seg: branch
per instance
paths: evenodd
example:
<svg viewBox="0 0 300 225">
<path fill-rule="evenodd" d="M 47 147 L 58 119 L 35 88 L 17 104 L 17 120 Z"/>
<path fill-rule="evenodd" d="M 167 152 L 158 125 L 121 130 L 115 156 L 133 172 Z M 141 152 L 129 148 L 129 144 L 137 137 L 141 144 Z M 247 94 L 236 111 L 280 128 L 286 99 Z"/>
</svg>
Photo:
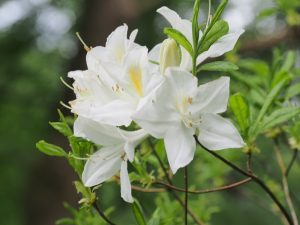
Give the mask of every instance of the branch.
<svg viewBox="0 0 300 225">
<path fill-rule="evenodd" d="M 165 175 L 167 179 L 169 184 L 172 185 L 173 185 L 173 183 L 169 176 L 168 172 L 159 156 L 155 150 L 154 146 L 152 144 L 150 140 L 149 143 L 149 144 L 152 150 L 152 151 L 159 162 L 160 165 L 163 170 Z M 188 213 L 192 218 L 197 225 L 204 225 L 204 222 L 200 221 L 191 210 L 188 206 L 187 208 L 187 211 Z M 169 188 L 170 192 L 183 208 L 185 208 L 185 204 L 184 203 L 174 190 L 170 189 Z"/>
<path fill-rule="evenodd" d="M 285 176 L 288 177 L 290 170 L 291 172 L 292 166 L 293 166 L 295 161 L 296 161 L 298 154 L 298 149 L 293 149 L 293 155 L 291 160 L 289 164 L 288 165 L 288 166 L 285 172 Z"/>
<path fill-rule="evenodd" d="M 188 209 L 187 211 L 188 207 L 188 167 L 187 165 L 184 169 L 184 176 L 185 188 L 184 193 L 185 191 L 185 225 L 188 225 Z"/>
<path fill-rule="evenodd" d="M 249 182 L 252 181 L 252 178 L 247 178 L 240 181 L 227 185 L 220 187 L 210 189 L 196 190 L 188 190 L 187 192 L 190 194 L 201 194 L 217 192 L 227 190 L 240 186 Z M 153 183 L 157 184 L 162 185 L 170 189 L 180 192 L 186 192 L 186 190 L 184 189 L 179 188 L 175 186 L 165 183 L 161 181 L 157 181 Z"/>
<path fill-rule="evenodd" d="M 273 201 L 278 207 L 289 223 L 291 225 L 293 225 L 293 222 L 289 214 L 284 207 L 277 198 L 274 194 L 263 181 L 254 174 L 250 173 L 247 172 L 237 166 L 221 156 L 213 151 L 211 151 L 206 148 L 198 141 L 197 137 L 195 137 L 196 142 L 206 151 L 210 154 L 216 158 L 217 158 L 227 165 L 241 174 L 247 177 L 248 177 L 252 178 L 254 182 L 255 182 L 270 196 Z"/>
<path fill-rule="evenodd" d="M 290 194 L 289 187 L 287 179 L 287 171 L 284 165 L 283 159 L 279 149 L 279 144 L 277 139 L 275 139 L 275 145 L 274 149 L 276 157 L 280 170 L 282 174 L 282 182 L 284 193 L 288 206 L 290 210 L 294 225 L 299 225 L 297 216 Z"/>
<path fill-rule="evenodd" d="M 99 214 L 108 224 L 112 225 L 116 225 L 116 224 L 112 222 L 107 218 L 109 217 L 105 217 L 107 216 L 101 211 L 99 207 L 98 208 L 96 201 L 95 203 L 94 201 L 93 206 L 95 209 Z"/>
</svg>

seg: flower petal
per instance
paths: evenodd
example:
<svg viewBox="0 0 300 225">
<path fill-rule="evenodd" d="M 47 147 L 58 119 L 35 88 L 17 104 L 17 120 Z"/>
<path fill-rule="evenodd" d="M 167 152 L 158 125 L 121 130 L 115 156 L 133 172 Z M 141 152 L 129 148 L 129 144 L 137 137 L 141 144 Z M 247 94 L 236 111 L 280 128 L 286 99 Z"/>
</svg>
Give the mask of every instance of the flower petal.
<svg viewBox="0 0 300 225">
<path fill-rule="evenodd" d="M 204 52 L 198 56 L 197 61 L 197 65 L 201 63 L 206 59 L 209 58 L 218 57 L 222 55 L 227 52 L 231 51 L 234 47 L 239 38 L 244 32 L 244 30 L 240 30 L 240 31 L 232 33 L 230 33 L 222 37 L 217 41 L 205 52 Z"/>
<path fill-rule="evenodd" d="M 193 100 L 193 104 L 191 105 L 190 109 L 193 114 L 202 113 L 221 113 L 226 111 L 229 95 L 229 90 L 230 78 L 228 77 L 220 77 L 219 79 L 212 81 L 198 87 L 197 93 Z"/>
<path fill-rule="evenodd" d="M 93 154 L 87 162 L 86 162 L 82 176 L 82 178 L 84 185 L 89 187 L 97 185 L 107 180 L 117 173 L 120 170 L 122 161 L 121 157 L 123 150 L 123 145 L 118 145 L 120 146 L 114 146 L 104 147 Z"/>
<path fill-rule="evenodd" d="M 191 162 L 194 156 L 196 145 L 194 138 L 193 139 L 194 130 L 190 128 L 188 128 L 182 123 L 180 123 L 176 126 L 170 127 L 166 134 L 164 138 L 165 147 L 167 152 L 168 160 L 173 174 L 175 174 L 179 168 L 185 167 L 187 165 Z"/>
<path fill-rule="evenodd" d="M 122 161 L 121 166 L 120 176 L 121 190 L 121 197 L 122 197 L 124 201 L 131 203 L 134 201 L 132 196 L 131 185 L 128 172 L 127 165 L 127 161 Z"/>
<path fill-rule="evenodd" d="M 218 150 L 230 148 L 240 148 L 246 145 L 244 142 L 238 131 L 230 121 L 221 117 L 221 116 L 214 114 L 204 114 L 202 117 L 202 121 L 199 127 L 199 132 L 198 139 L 201 144 L 210 150 Z"/>
<path fill-rule="evenodd" d="M 79 116 L 75 121 L 73 129 L 74 129 L 74 134 L 75 136 L 85 138 L 99 145 L 106 146 L 119 144 L 124 142 L 124 138 L 123 137 L 120 133 L 119 129 L 115 127 L 101 124 L 95 121 Z"/>
<path fill-rule="evenodd" d="M 140 130 L 134 131 L 130 131 L 120 130 L 121 134 L 124 138 L 125 141 L 126 139 L 126 143 L 124 149 L 128 158 L 128 159 L 131 163 L 134 159 L 134 151 L 137 145 L 139 145 L 147 136 L 148 138 L 148 134 L 145 130 L 141 129 Z"/>
<path fill-rule="evenodd" d="M 149 59 L 150 60 L 154 61 L 158 63 L 159 61 L 160 49 L 162 45 L 162 43 L 160 43 L 156 45 L 150 50 L 148 57 Z"/>
</svg>

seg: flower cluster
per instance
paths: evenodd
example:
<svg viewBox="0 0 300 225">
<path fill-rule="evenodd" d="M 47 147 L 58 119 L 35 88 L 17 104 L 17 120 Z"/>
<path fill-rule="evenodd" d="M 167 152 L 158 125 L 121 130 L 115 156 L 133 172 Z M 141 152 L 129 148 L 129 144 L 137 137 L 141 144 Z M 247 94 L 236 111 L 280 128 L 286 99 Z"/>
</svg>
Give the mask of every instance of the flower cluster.
<svg viewBox="0 0 300 225">
<path fill-rule="evenodd" d="M 129 177 L 126 163 L 134 161 L 134 152 L 137 145 L 150 135 L 156 138 L 164 139 L 165 146 L 170 167 L 174 174 L 178 169 L 188 165 L 193 159 L 196 147 L 195 136 L 201 144 L 210 150 L 217 150 L 229 148 L 241 148 L 244 143 L 238 131 L 229 120 L 223 118 L 219 114 L 226 111 L 229 94 L 229 77 L 223 77 L 208 83 L 198 86 L 198 78 L 190 73 L 193 64 L 191 54 L 172 39 L 168 39 L 157 45 L 149 52 L 147 48 L 134 42 L 138 30 L 132 31 L 128 38 L 128 25 L 122 25 L 112 32 L 108 38 L 105 47 L 100 46 L 89 49 L 86 56 L 87 70 L 69 72 L 68 76 L 74 79 L 73 85 L 76 99 L 70 102 L 72 112 L 78 115 L 74 125 L 74 135 L 91 141 L 100 146 L 100 149 L 93 154 L 86 163 L 82 177 L 83 183 L 87 186 L 94 186 L 107 180 L 120 171 L 121 197 L 128 202 L 133 202 Z M 233 49 L 236 42 L 243 31 L 233 33 L 227 33 L 213 43 L 209 48 L 198 55 L 196 61 L 197 65 L 210 57 L 217 57 Z M 192 44 L 192 24 L 189 20 L 181 19 L 178 14 L 165 6 L 156 11 L 167 19 L 173 28 L 181 32 Z M 128 131 L 127 127 L 133 124 L 139 128 L 134 131 Z M 199 31 L 200 39 L 203 34 Z"/>
</svg>

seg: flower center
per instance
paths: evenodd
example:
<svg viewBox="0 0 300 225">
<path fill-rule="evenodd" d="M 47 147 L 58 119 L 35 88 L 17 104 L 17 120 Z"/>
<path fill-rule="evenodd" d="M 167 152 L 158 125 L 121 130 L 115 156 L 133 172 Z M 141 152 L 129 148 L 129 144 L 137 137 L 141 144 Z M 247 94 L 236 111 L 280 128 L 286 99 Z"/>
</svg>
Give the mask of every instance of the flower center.
<svg viewBox="0 0 300 225">
<path fill-rule="evenodd" d="M 190 105 L 191 105 L 193 101 L 192 97 L 188 96 L 186 97 L 184 97 L 180 103 L 181 104 L 177 104 L 177 107 L 181 115 L 183 123 L 189 128 L 196 127 L 201 123 L 201 116 L 196 116 L 192 115 L 192 113 L 188 110 L 189 106 Z"/>
</svg>

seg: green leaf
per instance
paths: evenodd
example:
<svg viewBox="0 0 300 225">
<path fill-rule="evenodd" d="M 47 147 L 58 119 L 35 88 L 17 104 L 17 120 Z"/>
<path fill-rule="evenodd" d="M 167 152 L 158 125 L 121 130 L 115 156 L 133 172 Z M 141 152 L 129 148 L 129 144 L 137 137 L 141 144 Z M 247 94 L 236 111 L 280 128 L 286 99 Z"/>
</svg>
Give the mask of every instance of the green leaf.
<svg viewBox="0 0 300 225">
<path fill-rule="evenodd" d="M 227 22 L 223 20 L 218 20 L 207 33 L 203 39 L 202 37 L 200 44 L 198 48 L 198 54 L 200 54 L 208 50 L 211 46 L 212 45 L 223 36 L 227 34 L 229 30 L 229 26 Z"/>
<path fill-rule="evenodd" d="M 278 109 L 272 112 L 270 116 L 265 117 L 263 121 L 262 122 L 262 126 L 261 124 L 262 129 L 269 129 L 280 124 L 285 122 L 296 116 L 300 114 L 300 108 L 292 107 L 286 107 L 284 108 Z"/>
<path fill-rule="evenodd" d="M 55 129 L 62 134 L 67 137 L 72 135 L 73 134 L 71 129 L 70 128 L 67 123 L 63 122 L 49 122 L 50 125 Z"/>
<path fill-rule="evenodd" d="M 239 125 L 242 134 L 246 135 L 248 127 L 249 127 L 249 107 L 244 97 L 239 93 L 236 94 L 231 96 L 229 100 L 229 103 L 232 110 Z"/>
<path fill-rule="evenodd" d="M 57 220 L 55 223 L 55 225 L 73 225 L 74 224 L 74 220 L 70 218 L 64 218 Z"/>
<path fill-rule="evenodd" d="M 68 155 L 61 147 L 51 144 L 48 143 L 43 140 L 42 140 L 35 144 L 39 151 L 40 151 L 47 155 L 52 156 L 63 157 L 67 157 Z"/>
<path fill-rule="evenodd" d="M 147 224 L 148 225 L 160 225 L 161 218 L 160 215 L 160 208 L 157 208 L 153 214 L 151 218 Z"/>
<path fill-rule="evenodd" d="M 286 71 L 290 71 L 294 65 L 296 60 L 296 53 L 293 51 L 288 51 L 287 55 L 286 56 L 283 64 L 281 68 L 281 70 Z"/>
<path fill-rule="evenodd" d="M 227 72 L 240 69 L 234 64 L 229 62 L 223 61 L 217 61 L 209 63 L 200 66 L 197 71 L 197 72 L 202 71 L 214 71 Z"/>
<path fill-rule="evenodd" d="M 200 5 L 201 0 L 200 2 L 200 0 L 196 0 L 194 4 L 193 13 L 192 25 L 193 33 L 193 45 L 196 50 L 197 48 L 199 36 L 199 29 L 198 20 Z"/>
<path fill-rule="evenodd" d="M 193 48 L 191 44 L 185 36 L 179 31 L 175 29 L 171 28 L 165 28 L 163 32 L 171 38 L 175 40 L 176 42 L 187 50 L 192 57 L 193 54 Z"/>
<path fill-rule="evenodd" d="M 82 198 L 79 202 L 85 205 L 86 206 L 92 206 L 92 205 L 96 200 L 96 194 L 94 192 L 93 193 L 89 187 L 85 187 L 82 182 L 78 181 L 75 181 L 74 184 L 76 188 L 78 194 L 79 192 L 82 196 Z"/>
<path fill-rule="evenodd" d="M 251 128 L 251 134 L 253 134 L 253 136 L 256 136 L 257 132 L 257 129 L 260 121 L 262 120 L 266 113 L 269 108 L 277 96 L 286 84 L 288 80 L 289 79 L 285 79 L 281 81 L 270 91 L 270 92 L 267 96 L 265 100 L 264 104 L 259 112 L 259 113 L 256 120 L 254 124 Z"/>
<path fill-rule="evenodd" d="M 132 204 L 132 210 L 134 214 L 136 221 L 138 225 L 146 225 L 146 221 L 143 214 L 141 207 L 137 200 L 135 200 Z"/>
<path fill-rule="evenodd" d="M 228 0 L 223 0 L 219 6 L 218 7 L 212 19 L 211 24 L 217 23 L 215 22 L 219 19 L 228 3 Z"/>
<path fill-rule="evenodd" d="M 287 90 L 286 95 L 286 99 L 289 99 L 295 96 L 300 95 L 300 83 L 298 83 L 291 85 Z"/>
</svg>

